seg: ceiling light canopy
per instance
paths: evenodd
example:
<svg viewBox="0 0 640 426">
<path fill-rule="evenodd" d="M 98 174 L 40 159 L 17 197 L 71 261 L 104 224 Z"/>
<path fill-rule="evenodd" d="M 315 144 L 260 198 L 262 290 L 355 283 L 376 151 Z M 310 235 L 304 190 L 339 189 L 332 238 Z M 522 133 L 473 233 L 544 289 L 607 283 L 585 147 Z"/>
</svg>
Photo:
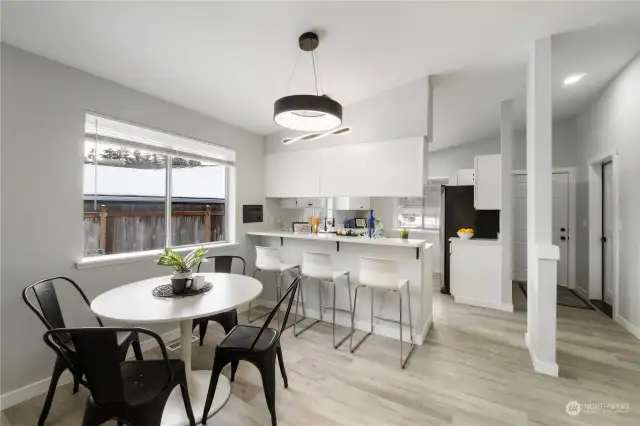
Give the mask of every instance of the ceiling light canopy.
<svg viewBox="0 0 640 426">
<path fill-rule="evenodd" d="M 576 84 L 586 76 L 586 73 L 577 73 L 569 76 L 565 78 L 564 83 L 565 86 Z"/>
<path fill-rule="evenodd" d="M 320 95 L 318 88 L 318 77 L 319 73 L 315 51 L 319 44 L 318 36 L 314 33 L 308 31 L 299 37 L 298 43 L 301 50 L 307 52 L 311 52 L 313 66 L 315 87 L 315 95 L 311 94 L 290 95 L 278 99 L 274 104 L 274 122 L 285 128 L 300 131 L 328 131 L 336 128 L 342 124 L 342 105 L 326 95 Z M 296 67 L 294 67 L 292 78 Z"/>
</svg>

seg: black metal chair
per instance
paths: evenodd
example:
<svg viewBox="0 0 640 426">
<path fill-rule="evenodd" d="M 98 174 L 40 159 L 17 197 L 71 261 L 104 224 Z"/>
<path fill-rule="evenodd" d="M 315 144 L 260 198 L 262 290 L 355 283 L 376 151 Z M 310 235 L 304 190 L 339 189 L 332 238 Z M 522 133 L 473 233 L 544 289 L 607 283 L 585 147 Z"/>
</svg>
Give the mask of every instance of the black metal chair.
<svg viewBox="0 0 640 426">
<path fill-rule="evenodd" d="M 54 281 L 65 281 L 73 286 L 89 307 L 90 303 L 85 294 L 74 281 L 66 277 L 54 277 L 41 280 L 26 287 L 22 293 L 22 298 L 27 305 L 38 317 L 48 330 L 60 328 L 65 328 L 65 324 L 55 288 Z M 74 362 L 75 371 L 81 376 L 74 375 L 74 385 L 73 392 L 77 393 L 82 375 L 82 367 L 77 362 L 73 345 L 69 344 L 67 348 L 69 352 L 67 355 L 68 361 L 63 360 L 59 355 L 56 359 L 48 391 L 38 423 L 39 426 L 43 426 L 48 416 L 59 378 L 67 368 L 67 361 Z M 137 332 L 123 332 L 117 335 L 121 361 L 125 359 L 129 346 L 133 347 L 136 359 L 142 360 L 142 353 Z M 28 298 L 31 292 L 35 298 L 39 308 Z M 102 321 L 96 317 L 98 324 L 103 327 Z M 69 338 L 60 340 L 65 343 L 69 342 Z"/>
<path fill-rule="evenodd" d="M 83 373 L 87 380 L 79 379 L 91 393 L 86 402 L 82 426 L 98 426 L 110 420 L 117 420 L 119 425 L 140 426 L 160 426 L 165 405 L 172 391 L 176 386 L 180 388 L 190 426 L 195 426 L 195 421 L 188 392 L 185 366 L 183 360 L 169 360 L 164 342 L 158 334 L 142 328 L 100 327 L 87 327 L 85 328 L 66 328 L 49 330 L 44 335 L 44 340 L 59 356 L 67 362 L 67 366 L 77 378 Z M 162 360 L 122 361 L 117 334 L 125 332 L 136 334 L 145 334 L 156 340 L 163 356 Z M 76 360 L 82 367 L 82 371 L 75 371 Z M 68 354 L 74 352 L 77 359 L 69 359 Z"/>
<path fill-rule="evenodd" d="M 271 415 L 272 426 L 277 426 L 275 403 L 275 368 L 276 356 L 278 361 L 285 388 L 289 387 L 285 369 L 280 342 L 280 337 L 285 328 L 295 295 L 299 285 L 300 277 L 296 278 L 279 300 L 262 327 L 247 325 L 239 325 L 233 328 L 221 342 L 216 346 L 211 378 L 204 410 L 202 424 L 205 424 L 215 393 L 218 380 L 222 370 L 227 364 L 231 363 L 232 367 L 231 381 L 233 382 L 239 361 L 247 361 L 255 365 L 261 373 L 266 402 Z M 281 305 L 289 295 L 290 297 L 281 330 L 269 328 L 269 324 L 279 310 Z"/>
<path fill-rule="evenodd" d="M 219 323 L 223 328 L 226 334 L 230 332 L 232 328 L 238 324 L 238 315 L 236 309 L 233 309 L 228 311 L 215 314 L 210 316 L 199 318 L 193 320 L 193 330 L 198 326 L 199 328 L 200 346 L 203 346 L 203 341 L 207 331 L 208 322 L 213 321 Z M 234 259 L 238 259 L 242 264 L 242 275 L 245 275 L 246 269 L 246 262 L 241 256 L 230 256 L 224 255 L 222 256 L 210 256 L 205 259 L 214 259 L 214 272 L 221 273 L 232 273 L 232 265 Z M 200 271 L 201 264 L 198 264 L 197 272 L 199 273 Z"/>
</svg>

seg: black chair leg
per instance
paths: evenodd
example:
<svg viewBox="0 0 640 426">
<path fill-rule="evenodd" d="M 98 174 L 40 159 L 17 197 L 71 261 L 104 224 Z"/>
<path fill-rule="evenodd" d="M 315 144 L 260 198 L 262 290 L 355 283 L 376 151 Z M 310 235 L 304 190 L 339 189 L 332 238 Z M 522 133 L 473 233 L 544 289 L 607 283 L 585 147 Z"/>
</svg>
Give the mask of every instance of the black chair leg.
<svg viewBox="0 0 640 426">
<path fill-rule="evenodd" d="M 231 373 L 230 382 L 234 382 L 235 378 L 235 376 L 239 363 L 240 362 L 236 360 L 231 362 Z"/>
<path fill-rule="evenodd" d="M 66 364 L 64 360 L 57 356 L 55 363 L 48 391 L 38 422 L 38 426 L 44 426 L 46 420 L 48 416 L 59 379 L 61 375 L 66 369 Z"/>
<path fill-rule="evenodd" d="M 282 350 L 280 345 L 278 345 L 277 348 L 277 356 L 280 369 L 281 375 L 283 379 L 285 389 L 286 388 L 288 388 L 288 379 L 286 374 L 285 367 L 283 359 Z"/>
<path fill-rule="evenodd" d="M 82 421 L 82 426 L 97 426 L 101 425 L 110 419 L 111 417 L 106 411 L 89 401 L 87 401 Z M 119 426 L 122 422 L 118 421 Z"/>
<path fill-rule="evenodd" d="M 206 400 L 204 409 L 203 413 L 202 424 L 206 424 L 207 417 L 211 407 L 215 393 L 217 385 L 218 379 L 221 373 L 223 368 L 228 362 L 227 360 L 222 360 L 221 357 L 216 354 L 213 365 L 211 377 Z"/>
<path fill-rule="evenodd" d="M 200 339 L 199 344 L 201 346 L 203 346 L 203 341 L 207 331 L 208 326 L 208 322 L 203 322 L 199 324 L 199 335 Z"/>
<path fill-rule="evenodd" d="M 263 357 L 258 367 L 261 373 L 266 402 L 271 415 L 272 426 L 277 426 L 275 399 L 276 386 L 275 385 L 275 356 L 272 355 Z"/>
<path fill-rule="evenodd" d="M 190 426 L 195 426 L 195 421 L 192 409 L 192 407 L 186 383 L 186 377 L 184 383 L 180 384 L 180 388 L 182 396 Z"/>
<path fill-rule="evenodd" d="M 76 394 L 79 390 L 79 384 L 80 384 L 78 380 L 74 378 L 73 394 Z"/>
<path fill-rule="evenodd" d="M 133 349 L 135 358 L 140 361 L 143 360 L 143 356 L 141 346 L 139 340 L 134 340 L 130 343 Z"/>
</svg>

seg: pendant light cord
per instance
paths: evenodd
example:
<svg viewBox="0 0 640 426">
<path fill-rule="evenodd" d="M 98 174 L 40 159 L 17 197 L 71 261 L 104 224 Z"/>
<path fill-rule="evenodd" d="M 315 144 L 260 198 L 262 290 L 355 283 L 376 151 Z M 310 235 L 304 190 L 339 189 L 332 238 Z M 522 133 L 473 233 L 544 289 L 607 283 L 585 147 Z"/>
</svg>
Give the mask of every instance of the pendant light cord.
<svg viewBox="0 0 640 426">
<path fill-rule="evenodd" d="M 290 85 L 292 81 L 295 74 L 301 51 L 300 49 L 298 52 L 298 53 L 291 75 L 286 88 L 285 95 L 287 95 L 289 91 Z"/>
<path fill-rule="evenodd" d="M 315 86 L 316 96 L 319 96 L 318 85 L 318 81 L 316 69 L 315 52 L 315 50 L 312 50 L 311 54 L 312 58 L 312 62 L 314 74 L 314 80 Z"/>
<path fill-rule="evenodd" d="M 316 92 L 318 96 L 319 94 L 317 88 L 318 83 L 319 81 L 320 92 L 324 94 L 323 85 L 322 86 L 322 81 L 319 69 L 319 60 L 315 57 L 317 56 L 314 49 L 313 49 L 312 54 L 315 58 L 314 65 L 315 63 L 314 70 L 314 72 L 316 67 L 317 68 L 316 87 Z"/>
</svg>

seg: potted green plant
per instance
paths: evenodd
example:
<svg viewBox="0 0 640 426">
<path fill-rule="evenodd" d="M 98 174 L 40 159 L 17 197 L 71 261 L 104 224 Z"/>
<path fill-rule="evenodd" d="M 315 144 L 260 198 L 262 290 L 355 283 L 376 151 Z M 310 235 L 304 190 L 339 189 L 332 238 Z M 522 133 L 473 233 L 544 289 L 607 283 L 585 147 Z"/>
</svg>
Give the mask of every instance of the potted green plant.
<svg viewBox="0 0 640 426">
<path fill-rule="evenodd" d="M 174 274 L 171 280 L 174 293 L 177 294 L 183 293 L 188 289 L 187 285 L 187 281 L 191 281 L 192 268 L 197 265 L 206 261 L 205 256 L 207 252 L 203 247 L 194 250 L 185 256 L 183 256 L 169 248 L 165 248 L 157 263 L 159 266 L 168 266 L 174 268 Z"/>
</svg>

